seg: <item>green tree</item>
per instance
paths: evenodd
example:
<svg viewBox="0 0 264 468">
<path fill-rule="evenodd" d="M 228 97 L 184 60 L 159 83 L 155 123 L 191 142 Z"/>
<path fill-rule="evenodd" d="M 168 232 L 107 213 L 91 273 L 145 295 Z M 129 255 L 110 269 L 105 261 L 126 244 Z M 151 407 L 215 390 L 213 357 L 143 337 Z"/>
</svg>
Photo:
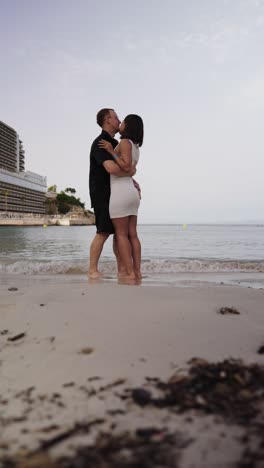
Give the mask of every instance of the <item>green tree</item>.
<svg viewBox="0 0 264 468">
<path fill-rule="evenodd" d="M 76 192 L 77 191 L 73 188 L 69 187 L 65 189 L 66 194 L 67 193 L 70 193 L 75 194 Z"/>
<path fill-rule="evenodd" d="M 53 214 L 57 212 L 61 214 L 66 214 L 70 211 L 73 206 L 78 206 L 84 209 L 85 207 L 85 203 L 81 202 L 81 200 L 75 196 L 76 191 L 73 187 L 68 187 L 64 190 L 57 194 L 57 185 L 53 185 L 48 188 L 48 191 L 56 192 L 56 199 L 50 200 L 49 199 L 45 202 L 48 215 L 49 214 Z"/>
<path fill-rule="evenodd" d="M 57 196 L 57 205 L 59 213 L 64 214 L 68 213 L 73 206 L 79 206 L 83 208 L 85 207 L 85 203 L 80 202 L 80 198 L 76 198 L 75 196 L 66 194 L 66 189 L 65 191 L 61 191 Z"/>
<path fill-rule="evenodd" d="M 57 185 L 53 185 L 49 187 L 48 190 L 49 191 L 53 192 L 57 192 Z"/>
</svg>

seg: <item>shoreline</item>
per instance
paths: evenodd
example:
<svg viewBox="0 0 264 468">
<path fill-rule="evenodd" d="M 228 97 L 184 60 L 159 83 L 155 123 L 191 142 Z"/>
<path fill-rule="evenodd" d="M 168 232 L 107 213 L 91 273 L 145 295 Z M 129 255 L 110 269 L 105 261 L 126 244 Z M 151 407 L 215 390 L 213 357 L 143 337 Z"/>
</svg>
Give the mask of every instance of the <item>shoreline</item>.
<svg viewBox="0 0 264 468">
<path fill-rule="evenodd" d="M 0 219 L 0 227 L 12 227 L 10 226 L 17 227 L 41 227 L 62 226 L 93 226 L 96 224 L 89 218 L 51 218 L 47 217 L 37 218 L 32 218 L 28 218 L 18 219 Z"/>
<path fill-rule="evenodd" d="M 139 287 L 186 288 L 221 287 L 227 287 L 245 289 L 264 290 L 264 272 L 258 272 L 254 273 L 246 272 L 188 272 L 166 273 L 153 273 L 145 272 Z M 26 284 L 36 284 L 57 282 L 61 284 L 69 284 L 74 283 L 87 284 L 88 280 L 87 273 L 77 271 L 61 272 L 52 272 L 48 271 L 38 272 L 33 269 L 31 273 L 27 272 L 15 271 L 11 273 L 7 271 L 0 271 L 0 283 L 4 285 L 10 282 Z M 102 286 L 107 285 L 118 285 L 118 282 L 115 271 L 115 262 L 112 260 L 113 267 L 111 271 L 106 271 L 102 278 L 93 281 L 94 283 Z M 104 264 L 102 262 L 102 271 Z"/>
<path fill-rule="evenodd" d="M 196 411 L 181 415 L 168 409 L 140 408 L 128 400 L 119 398 L 129 388 L 141 386 L 148 388 L 146 378 L 159 378 L 166 381 L 180 368 L 187 369 L 189 360 L 195 356 L 215 363 L 225 359 L 241 359 L 246 363 L 263 364 L 263 356 L 256 351 L 263 343 L 264 324 L 263 313 L 264 290 L 234 286 L 203 284 L 198 287 L 154 286 L 142 287 L 120 286 L 110 281 L 91 284 L 79 277 L 66 282 L 61 282 L 63 275 L 41 280 L 35 277 L 17 277 L 11 274 L 0 285 L 1 341 L 0 354 L 1 367 L 0 394 L 0 422 L 2 429 L 0 457 L 37 449 L 41 440 L 47 440 L 79 423 L 88 422 L 100 418 L 105 420 L 87 434 L 79 434 L 59 443 L 47 452 L 52 458 L 74 452 L 78 446 L 93 442 L 101 430 L 118 434 L 120 430 L 133 431 L 140 427 L 164 427 L 173 432 L 180 430 L 192 442 L 181 450 L 180 468 L 216 468 L 230 467 L 243 456 L 244 444 L 241 440 L 247 433 L 247 429 L 226 422 L 221 416 L 203 415 Z M 218 307 L 232 307 L 239 311 L 240 315 L 221 315 L 217 313 Z M 25 333 L 24 337 L 13 342 L 7 339 Z"/>
</svg>

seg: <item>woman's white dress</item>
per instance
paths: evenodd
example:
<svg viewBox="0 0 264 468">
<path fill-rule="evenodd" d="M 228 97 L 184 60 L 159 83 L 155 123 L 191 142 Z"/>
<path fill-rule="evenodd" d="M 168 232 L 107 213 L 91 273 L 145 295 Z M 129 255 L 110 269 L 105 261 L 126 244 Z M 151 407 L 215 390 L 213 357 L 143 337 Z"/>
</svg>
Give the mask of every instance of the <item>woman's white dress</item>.
<svg viewBox="0 0 264 468">
<path fill-rule="evenodd" d="M 110 176 L 111 191 L 109 207 L 110 218 L 120 218 L 129 216 L 133 215 L 137 216 L 140 202 L 139 194 L 133 183 L 132 177 L 118 177 L 112 174 Z M 129 140 L 132 146 L 132 165 L 134 165 L 138 162 L 139 158 L 139 148 L 136 144 Z"/>
</svg>

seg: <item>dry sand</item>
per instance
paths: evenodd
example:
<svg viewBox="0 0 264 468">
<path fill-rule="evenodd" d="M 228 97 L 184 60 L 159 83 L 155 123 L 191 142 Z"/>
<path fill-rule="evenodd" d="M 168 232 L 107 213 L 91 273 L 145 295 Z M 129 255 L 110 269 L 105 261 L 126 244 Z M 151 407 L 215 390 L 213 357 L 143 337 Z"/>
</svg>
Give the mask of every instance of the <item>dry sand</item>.
<svg viewBox="0 0 264 468">
<path fill-rule="evenodd" d="M 102 417 L 105 422 L 94 427 L 88 434 L 73 436 L 61 443 L 56 444 L 50 451 L 52 457 L 73 452 L 76 446 L 92 442 L 100 429 L 117 433 L 125 429 L 132 431 L 140 427 L 153 426 L 181 432 L 185 438 L 193 440 L 187 447 L 182 449 L 178 464 L 179 468 L 228 468 L 241 458 L 244 447 L 241 439 L 246 429 L 235 425 L 228 425 L 218 416 L 205 416 L 193 411 L 179 415 L 167 409 L 140 408 L 131 399 L 123 400 L 119 397 L 126 389 L 138 386 L 148 388 L 146 377 L 157 377 L 166 380 L 179 368 L 188 368 L 187 361 L 196 356 L 214 362 L 229 358 L 243 359 L 247 363 L 263 363 L 263 356 L 257 353 L 258 348 L 264 344 L 264 290 L 259 289 L 219 286 L 207 284 L 195 287 L 122 286 L 105 282 L 93 285 L 82 281 L 63 282 L 55 277 L 52 282 L 22 278 L 11 277 L 2 281 L 0 292 L 0 456 L 16 453 L 24 449 L 37 449 L 41 441 L 72 427 L 77 422 L 88 422 Z M 223 306 L 233 306 L 239 310 L 240 315 L 219 315 L 216 309 Z M 26 333 L 25 337 L 12 341 L 7 340 L 22 332 Z M 108 389 L 103 387 L 115 383 Z M 10 292 L 11 287 L 19 288 Z"/>
</svg>

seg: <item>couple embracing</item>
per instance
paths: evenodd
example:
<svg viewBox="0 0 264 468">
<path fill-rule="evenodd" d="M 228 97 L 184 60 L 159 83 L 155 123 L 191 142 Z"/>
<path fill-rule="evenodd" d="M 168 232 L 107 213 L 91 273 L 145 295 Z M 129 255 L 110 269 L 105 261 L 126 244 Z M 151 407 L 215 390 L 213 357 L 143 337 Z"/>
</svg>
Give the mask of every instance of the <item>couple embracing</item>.
<svg viewBox="0 0 264 468">
<path fill-rule="evenodd" d="M 140 187 L 133 178 L 139 158 L 139 149 L 142 145 L 144 133 L 143 122 L 140 116 L 133 114 L 127 115 L 121 123 L 115 111 L 109 108 L 104 108 L 97 113 L 97 124 L 102 128 L 102 132 L 93 142 L 90 155 L 90 164 L 89 185 L 91 204 L 95 214 L 97 231 L 90 247 L 90 255 L 89 278 L 98 278 L 102 276 L 98 269 L 98 263 L 105 242 L 110 235 L 114 233 L 113 242 L 113 249 L 117 260 L 118 274 L 119 279 L 141 279 L 141 245 L 137 233 L 137 217 L 140 200 Z M 119 132 L 121 137 L 119 142 L 113 137 Z"/>
</svg>

